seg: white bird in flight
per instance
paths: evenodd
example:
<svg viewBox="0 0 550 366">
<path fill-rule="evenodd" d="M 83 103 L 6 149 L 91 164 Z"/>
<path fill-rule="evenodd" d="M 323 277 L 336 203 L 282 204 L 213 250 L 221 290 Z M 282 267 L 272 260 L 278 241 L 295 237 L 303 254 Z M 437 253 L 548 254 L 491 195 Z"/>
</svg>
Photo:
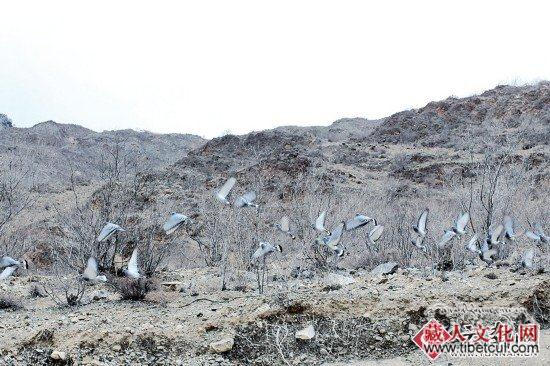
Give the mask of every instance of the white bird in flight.
<svg viewBox="0 0 550 366">
<path fill-rule="evenodd" d="M 525 235 L 534 240 L 538 243 L 543 243 L 548 244 L 550 243 L 550 239 L 545 233 L 543 230 L 541 225 L 537 223 L 537 224 L 534 225 L 534 230 L 532 231 L 527 231 L 526 230 Z"/>
<path fill-rule="evenodd" d="M 295 237 L 291 231 L 290 228 L 290 220 L 288 216 L 285 215 L 281 217 L 280 222 L 277 226 L 281 231 L 287 234 L 293 239 L 295 239 Z"/>
<path fill-rule="evenodd" d="M 500 224 L 495 226 L 489 227 L 489 230 L 486 241 L 488 245 L 492 248 L 495 245 L 497 245 L 501 243 L 501 236 L 503 232 L 504 228 L 502 224 Z"/>
<path fill-rule="evenodd" d="M 318 216 L 315 222 L 314 227 L 317 231 L 323 232 L 327 234 L 328 235 L 330 235 L 330 231 L 327 230 L 325 226 L 326 216 L 326 211 L 322 211 Z"/>
<path fill-rule="evenodd" d="M 253 254 L 253 259 L 256 260 L 260 258 L 262 258 L 273 252 L 277 251 L 282 252 L 282 247 L 279 245 L 272 245 L 271 243 L 267 242 L 260 242 L 258 247 L 257 249 Z"/>
<path fill-rule="evenodd" d="M 420 235 L 413 239 L 411 239 L 411 243 L 416 247 L 419 249 L 424 250 L 424 252 L 428 248 L 424 245 L 423 244 L 425 237 Z"/>
<path fill-rule="evenodd" d="M 21 262 L 18 261 L 8 256 L 5 256 L 0 259 L 0 269 L 11 266 L 21 266 Z"/>
<path fill-rule="evenodd" d="M 349 230 L 353 230 L 364 226 L 371 222 L 373 222 L 375 226 L 377 225 L 377 221 L 373 218 L 367 216 L 363 214 L 356 214 L 354 218 L 349 220 L 345 223 L 345 229 L 349 231 Z"/>
<path fill-rule="evenodd" d="M 227 198 L 230 192 L 234 186 L 236 182 L 236 178 L 232 177 L 230 177 L 224 184 L 216 194 L 215 196 L 219 201 L 228 205 L 230 204 L 229 200 Z"/>
<path fill-rule="evenodd" d="M 178 213 L 172 213 L 169 219 L 164 223 L 163 228 L 163 229 L 167 235 L 169 235 L 176 231 L 179 228 L 189 219 L 188 216 Z"/>
<path fill-rule="evenodd" d="M 510 241 L 514 241 L 516 236 L 513 226 L 513 221 L 511 217 L 509 216 L 505 216 L 504 219 L 504 233 L 505 239 Z"/>
<path fill-rule="evenodd" d="M 465 234 L 465 230 L 469 220 L 469 213 L 464 213 L 459 216 L 456 221 L 452 229 L 453 231 L 454 232 L 460 236 Z"/>
<path fill-rule="evenodd" d="M 5 267 L 5 268 L 0 274 L 0 280 L 4 280 L 10 277 L 19 267 L 17 266 L 7 266 L 9 267 Z"/>
<path fill-rule="evenodd" d="M 4 269 L 0 274 L 0 280 L 4 280 L 10 277 L 16 271 L 20 268 L 28 269 L 28 265 L 26 259 L 21 262 L 7 256 L 5 256 L 0 259 L 0 269 Z"/>
<path fill-rule="evenodd" d="M 443 249 L 441 250 L 448 248 L 451 243 L 452 239 L 456 236 L 457 236 L 457 233 L 452 230 L 445 230 L 443 235 L 441 239 L 437 244 L 438 248 Z"/>
<path fill-rule="evenodd" d="M 125 270 L 123 270 L 124 275 L 130 278 L 137 279 L 139 279 L 141 276 L 138 269 L 138 250 L 139 249 L 135 248 L 132 253 L 132 255 Z"/>
<path fill-rule="evenodd" d="M 384 229 L 384 225 L 376 225 L 369 231 L 367 239 L 369 243 L 369 244 L 374 245 L 379 240 L 382 235 Z"/>
<path fill-rule="evenodd" d="M 532 269 L 534 266 L 534 260 L 535 252 L 534 248 L 529 248 L 531 249 L 526 250 L 523 255 L 521 265 L 525 268 Z"/>
<path fill-rule="evenodd" d="M 125 230 L 121 227 L 120 226 L 113 223 L 108 222 L 102 229 L 97 239 L 98 242 L 103 242 L 109 239 L 114 233 L 119 232 L 124 232 Z"/>
<path fill-rule="evenodd" d="M 474 235 L 469 241 L 466 246 L 466 249 L 471 252 L 478 255 L 481 255 L 482 253 L 479 247 L 478 239 L 478 235 L 476 234 L 474 234 Z"/>
<path fill-rule="evenodd" d="M 87 265 L 82 275 L 82 278 L 86 281 L 92 283 L 107 282 L 107 280 L 106 276 L 102 275 L 98 275 L 98 265 L 96 260 L 92 257 L 90 257 L 87 262 Z"/>
<path fill-rule="evenodd" d="M 342 257 L 344 254 L 344 249 L 339 246 L 343 234 L 344 228 L 345 223 L 340 223 L 336 225 L 336 226 L 328 236 L 322 236 L 316 239 L 316 243 L 320 245 L 325 245 L 331 250 L 339 257 Z"/>
<path fill-rule="evenodd" d="M 422 237 L 425 237 L 427 233 L 427 221 L 429 210 L 430 209 L 425 209 L 421 214 L 416 224 L 414 226 L 413 224 L 413 229 L 416 233 Z"/>
<path fill-rule="evenodd" d="M 256 200 L 256 196 L 255 192 L 249 192 L 239 197 L 235 200 L 235 206 L 239 208 L 246 207 L 253 207 L 258 208 L 259 206 L 258 204 L 254 203 L 255 198 Z"/>
</svg>

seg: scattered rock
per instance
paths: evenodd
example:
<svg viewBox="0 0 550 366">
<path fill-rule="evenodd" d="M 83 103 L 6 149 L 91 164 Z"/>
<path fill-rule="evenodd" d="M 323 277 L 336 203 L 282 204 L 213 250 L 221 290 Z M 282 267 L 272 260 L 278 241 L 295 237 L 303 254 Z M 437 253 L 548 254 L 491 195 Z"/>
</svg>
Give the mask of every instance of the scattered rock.
<svg viewBox="0 0 550 366">
<path fill-rule="evenodd" d="M 388 263 L 383 263 L 374 268 L 371 272 L 371 275 L 375 276 L 382 275 L 392 274 L 396 272 L 399 266 L 396 262 L 386 262 Z"/>
<path fill-rule="evenodd" d="M 296 339 L 305 340 L 309 340 L 315 337 L 315 330 L 313 326 L 314 325 L 310 325 L 305 328 L 301 330 L 297 331 L 295 335 Z"/>
<path fill-rule="evenodd" d="M 223 353 L 228 351 L 232 349 L 234 344 L 234 340 L 233 337 L 229 337 L 212 343 L 211 342 L 210 347 L 211 351 L 215 353 Z"/>
<path fill-rule="evenodd" d="M 355 283 L 356 281 L 353 277 L 347 276 L 342 275 L 334 273 L 330 273 L 325 277 L 325 281 L 328 286 L 339 286 L 341 287 L 349 285 Z"/>
<path fill-rule="evenodd" d="M 66 359 L 67 357 L 65 352 L 55 350 L 51 353 L 50 357 L 52 360 L 59 361 L 66 361 Z"/>
</svg>

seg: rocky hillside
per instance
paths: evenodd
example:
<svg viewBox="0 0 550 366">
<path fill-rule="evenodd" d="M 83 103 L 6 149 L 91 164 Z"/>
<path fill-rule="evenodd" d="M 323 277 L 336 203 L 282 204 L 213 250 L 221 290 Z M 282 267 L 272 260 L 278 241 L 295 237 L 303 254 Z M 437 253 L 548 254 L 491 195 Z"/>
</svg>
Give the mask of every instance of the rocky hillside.
<svg viewBox="0 0 550 366">
<path fill-rule="evenodd" d="M 446 146 L 460 149 L 468 146 L 466 142 L 473 141 L 481 148 L 491 139 L 502 142 L 514 137 L 527 147 L 547 144 L 550 139 L 550 82 L 543 82 L 536 85 L 523 87 L 499 86 L 482 94 L 460 99 L 452 97 L 442 101 L 432 102 L 422 108 L 400 112 L 388 117 L 371 136 L 372 140 L 385 143 L 411 143 L 427 147 Z"/>
<path fill-rule="evenodd" d="M 12 121 L 4 114 L 0 114 L 0 130 L 12 127 Z"/>
<path fill-rule="evenodd" d="M 211 190 L 232 174 L 245 186 L 261 186 L 261 191 L 273 193 L 272 197 L 281 197 L 293 189 L 304 179 L 322 178 L 322 184 L 339 186 L 349 189 L 366 187 L 387 187 L 390 182 L 410 186 L 406 194 L 429 195 L 434 188 L 440 189 L 456 177 L 467 176 L 489 154 L 508 154 L 507 164 L 515 167 L 528 179 L 548 185 L 550 168 L 550 83 L 544 82 L 536 85 L 523 87 L 501 86 L 480 95 L 460 99 L 451 98 L 438 102 L 432 102 L 422 108 L 398 113 L 385 119 L 373 121 L 358 118 L 340 120 L 327 127 L 285 127 L 239 136 L 231 135 L 213 139 L 156 175 L 148 177 L 159 192 L 172 191 L 174 187 L 193 187 L 193 191 Z"/>
<path fill-rule="evenodd" d="M 32 219 L 40 218 L 50 230 L 55 214 L 47 207 L 64 204 L 70 212 L 73 196 L 67 189 L 71 172 L 76 172 L 77 183 L 89 198 L 100 187 L 95 179 L 101 175 L 102 158 L 120 144 L 120 152 L 147 174 L 141 176 L 142 194 L 129 210 L 132 215 L 158 213 L 161 217 L 174 209 L 198 218 L 211 201 L 213 191 L 230 176 L 236 176 L 238 183 L 232 195 L 255 189 L 260 205 L 265 208 L 262 220 L 268 223 L 297 208 L 297 202 L 309 194 L 309 206 L 300 208 L 308 212 L 300 220 L 308 220 L 320 210 L 340 204 L 341 216 L 371 209 L 397 228 L 391 205 L 394 199 L 404 199 L 398 205 L 408 220 L 417 215 L 418 205 L 432 207 L 435 215 L 439 209 L 441 220 L 449 220 L 449 204 L 454 212 L 463 209 L 465 184 L 471 183 L 468 179 L 483 180 L 481 169 L 491 169 L 495 157 L 506 156 L 503 162 L 507 175 L 500 187 L 513 197 L 499 199 L 495 208 L 500 216 L 516 204 L 516 215 L 528 214 L 541 221 L 548 203 L 547 191 L 550 185 L 550 83 L 543 82 L 536 85 L 521 87 L 498 87 L 477 96 L 433 102 L 420 109 L 401 112 L 381 120 L 343 119 L 325 127 L 284 127 L 238 136 L 229 135 L 207 141 L 188 135 L 158 135 L 145 132 L 119 131 L 97 133 L 78 126 L 45 122 L 28 129 L 8 128 L 0 131 L 0 159 L 16 156 L 28 163 L 40 184 L 41 197 L 33 208 Z M 333 195 L 335 189 L 345 192 L 346 203 Z M 478 206 L 479 216 L 483 215 L 483 208 Z"/>
<path fill-rule="evenodd" d="M 163 135 L 146 132 L 139 132 L 131 130 L 96 132 L 77 125 L 58 123 L 49 120 L 29 128 L 17 128 L 6 122 L 5 127 L 0 133 L 0 162 L 14 162 L 29 168 L 34 183 L 39 191 L 59 191 L 68 187 L 70 174 L 74 172 L 80 184 L 90 184 L 100 177 L 104 160 L 111 154 L 120 153 L 120 161 L 125 157 L 131 157 L 140 170 L 159 169 L 175 162 L 185 156 L 187 152 L 202 145 L 204 141 L 200 137 L 192 135 L 170 134 Z"/>
</svg>

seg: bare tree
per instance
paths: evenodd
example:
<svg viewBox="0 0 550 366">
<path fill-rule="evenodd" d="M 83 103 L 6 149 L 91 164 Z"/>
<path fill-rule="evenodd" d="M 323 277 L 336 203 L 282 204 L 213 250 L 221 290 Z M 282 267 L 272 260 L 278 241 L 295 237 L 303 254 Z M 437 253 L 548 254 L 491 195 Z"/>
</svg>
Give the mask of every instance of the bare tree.
<svg viewBox="0 0 550 366">
<path fill-rule="evenodd" d="M 22 255 L 25 251 L 24 241 L 19 238 L 13 231 L 17 228 L 22 228 L 22 225 L 12 225 L 15 220 L 19 218 L 23 211 L 27 209 L 32 205 L 34 198 L 31 193 L 33 178 L 29 169 L 23 167 L 20 161 L 11 160 L 2 166 L 0 174 L 0 253 L 10 253 L 10 255 Z"/>
</svg>

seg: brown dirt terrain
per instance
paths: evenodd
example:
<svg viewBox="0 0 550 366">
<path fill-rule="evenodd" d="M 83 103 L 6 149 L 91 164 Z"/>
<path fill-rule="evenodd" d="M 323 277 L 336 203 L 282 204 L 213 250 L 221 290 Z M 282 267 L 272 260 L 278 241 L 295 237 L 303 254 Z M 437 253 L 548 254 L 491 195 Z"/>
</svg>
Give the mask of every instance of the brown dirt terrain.
<svg viewBox="0 0 550 366">
<path fill-rule="evenodd" d="M 52 350 L 66 352 L 68 364 L 115 365 L 119 364 L 246 365 L 277 365 L 294 364 L 315 365 L 333 362 L 351 362 L 355 365 L 370 365 L 370 360 L 388 360 L 386 364 L 409 364 L 428 363 L 411 342 L 411 338 L 429 318 L 434 317 L 444 324 L 455 319 L 436 310 L 443 306 L 454 308 L 521 308 L 547 326 L 550 313 L 550 278 L 547 273 L 513 272 L 506 268 L 499 269 L 471 266 L 467 271 L 434 276 L 414 268 L 400 269 L 394 274 L 374 276 L 364 271 L 334 275 L 319 275 L 310 280 L 294 279 L 274 274 L 264 295 L 257 295 L 253 289 L 242 284 L 253 283 L 254 274 L 245 272 L 232 273 L 229 291 L 218 291 L 219 281 L 216 271 L 202 269 L 162 273 L 159 290 L 150 294 L 146 302 L 120 301 L 109 287 L 100 286 L 90 287 L 85 297 L 85 305 L 74 308 L 59 308 L 48 298 L 28 298 L 29 290 L 37 283 L 52 280 L 41 276 L 19 277 L 0 284 L 1 292 L 24 298 L 24 309 L 15 311 L 0 311 L 1 324 L 0 341 L 1 363 L 8 365 L 50 364 Z M 234 340 L 232 350 L 221 354 L 212 353 L 208 344 L 228 337 Z M 295 332 L 310 324 L 316 329 L 315 338 L 309 341 L 295 340 Z M 529 364 L 544 364 L 548 357 L 548 331 L 544 330 L 541 345 L 543 350 L 541 358 L 533 358 Z M 477 318 L 486 324 L 498 321 L 499 317 L 493 310 Z M 106 299 L 92 300 L 100 291 L 107 294 Z M 523 321 L 525 316 L 514 314 L 510 320 Z M 452 364 L 470 364 L 459 358 Z M 356 282 L 344 284 L 351 276 Z"/>
</svg>

